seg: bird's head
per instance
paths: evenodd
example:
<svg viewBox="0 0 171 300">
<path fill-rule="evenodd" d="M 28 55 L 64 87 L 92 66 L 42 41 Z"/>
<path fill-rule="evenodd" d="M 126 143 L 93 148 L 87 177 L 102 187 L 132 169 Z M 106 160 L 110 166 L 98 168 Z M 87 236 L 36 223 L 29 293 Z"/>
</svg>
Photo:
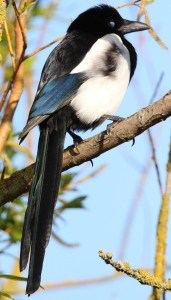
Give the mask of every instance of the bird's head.
<svg viewBox="0 0 171 300">
<path fill-rule="evenodd" d="M 127 33 L 145 30 L 146 30 L 151 28 L 146 24 L 141 22 L 135 21 L 131 21 L 123 19 L 116 9 L 110 6 L 102 4 L 102 5 L 97 6 L 93 7 L 82 13 L 73 21 L 69 27 L 67 32 L 71 32 L 75 30 L 80 31 L 97 36 L 99 38 L 107 34 L 112 33 L 122 36 Z"/>
</svg>

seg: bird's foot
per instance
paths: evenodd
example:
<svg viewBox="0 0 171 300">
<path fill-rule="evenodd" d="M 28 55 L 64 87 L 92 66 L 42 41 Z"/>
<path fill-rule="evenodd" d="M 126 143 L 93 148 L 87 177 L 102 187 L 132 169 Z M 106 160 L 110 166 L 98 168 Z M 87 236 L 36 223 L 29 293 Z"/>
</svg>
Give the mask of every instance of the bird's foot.
<svg viewBox="0 0 171 300">
<path fill-rule="evenodd" d="M 67 131 L 73 139 L 73 141 L 74 145 L 78 152 L 79 152 L 77 147 L 79 143 L 80 142 L 84 140 L 78 135 L 73 132 L 69 129 Z M 93 162 L 91 159 L 89 160 L 93 168 Z"/>
<path fill-rule="evenodd" d="M 107 115 L 103 115 L 103 118 L 109 120 L 113 121 L 112 122 L 112 123 L 107 125 L 107 134 L 110 135 L 111 128 L 113 125 L 113 123 L 117 123 L 116 124 L 124 120 L 125 118 L 117 116 Z M 133 138 L 132 143 L 132 147 L 135 143 L 135 138 Z"/>
<path fill-rule="evenodd" d="M 112 123 L 107 125 L 107 134 L 109 135 L 110 134 L 110 130 L 113 125 L 113 123 L 117 123 L 116 124 L 122 121 L 123 120 L 125 119 L 123 118 L 118 116 L 108 115 L 103 115 L 102 117 L 105 119 L 113 121 L 112 122 Z"/>
<path fill-rule="evenodd" d="M 77 148 L 78 143 L 84 140 L 78 135 L 73 132 L 69 129 L 67 131 L 73 139 L 73 142 L 76 148 Z"/>
</svg>

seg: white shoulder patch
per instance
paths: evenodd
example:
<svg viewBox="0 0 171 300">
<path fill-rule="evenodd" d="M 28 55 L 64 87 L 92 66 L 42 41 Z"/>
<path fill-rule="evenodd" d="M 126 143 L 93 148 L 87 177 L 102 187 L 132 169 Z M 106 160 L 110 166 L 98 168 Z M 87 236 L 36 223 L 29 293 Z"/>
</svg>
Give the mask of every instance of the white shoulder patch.
<svg viewBox="0 0 171 300">
<path fill-rule="evenodd" d="M 128 86 L 130 78 L 130 60 L 129 51 L 122 42 L 121 38 L 114 34 L 109 34 L 97 40 L 86 55 L 81 63 L 77 67 L 73 69 L 71 73 L 83 72 L 88 79 L 80 87 L 76 95 L 71 102 L 71 106 L 75 109 L 78 118 L 83 122 L 87 124 L 91 124 L 105 114 L 113 115 L 119 106 L 122 100 Z"/>
</svg>

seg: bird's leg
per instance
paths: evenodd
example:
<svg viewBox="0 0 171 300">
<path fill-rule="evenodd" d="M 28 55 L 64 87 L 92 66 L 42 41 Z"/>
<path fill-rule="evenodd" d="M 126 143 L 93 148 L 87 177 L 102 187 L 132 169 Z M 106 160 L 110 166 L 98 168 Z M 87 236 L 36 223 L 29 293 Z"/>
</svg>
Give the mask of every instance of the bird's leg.
<svg viewBox="0 0 171 300">
<path fill-rule="evenodd" d="M 123 120 L 125 119 L 123 118 L 118 116 L 108 115 L 106 115 L 106 114 L 101 117 L 108 120 L 110 120 L 112 121 L 112 123 L 107 125 L 107 134 L 110 134 L 110 129 L 113 125 L 113 123 L 118 123 L 122 121 Z"/>
<path fill-rule="evenodd" d="M 73 139 L 73 142 L 76 148 L 77 148 L 78 143 L 84 140 L 78 135 L 73 132 L 69 129 L 67 131 Z"/>
<path fill-rule="evenodd" d="M 113 123 L 116 123 L 114 122 L 118 123 L 125 119 L 125 118 L 117 116 L 109 115 L 103 115 L 102 118 L 113 121 L 112 123 L 107 125 L 107 132 L 108 136 L 110 134 L 110 130 L 113 125 Z M 133 138 L 132 147 L 135 143 L 135 138 Z"/>
<path fill-rule="evenodd" d="M 67 131 L 69 134 L 73 139 L 74 145 L 77 150 L 78 150 L 77 147 L 78 143 L 84 140 L 78 135 L 73 132 L 69 129 Z M 93 161 L 91 159 L 89 161 L 91 162 L 92 168 L 93 166 Z"/>
</svg>

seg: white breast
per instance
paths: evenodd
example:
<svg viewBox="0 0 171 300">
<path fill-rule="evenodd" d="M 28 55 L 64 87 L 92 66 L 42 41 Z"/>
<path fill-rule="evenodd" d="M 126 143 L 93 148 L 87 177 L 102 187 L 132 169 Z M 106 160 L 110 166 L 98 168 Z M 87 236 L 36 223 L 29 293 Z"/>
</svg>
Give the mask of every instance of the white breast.
<svg viewBox="0 0 171 300">
<path fill-rule="evenodd" d="M 130 78 L 130 58 L 128 49 L 124 45 L 120 37 L 114 34 L 109 34 L 98 40 L 97 41 L 86 55 L 83 60 L 71 73 L 85 72 L 84 73 L 89 80 L 82 84 L 73 100 L 72 99 L 71 105 L 75 110 L 78 118 L 83 122 L 87 124 L 91 124 L 105 114 L 113 115 L 119 106 L 122 100 L 128 86 Z M 105 63 L 110 61 L 110 67 L 111 71 L 106 74 L 104 70 L 109 64 Z M 109 57 L 113 46 L 113 51 L 117 49 L 118 51 L 117 60 L 116 57 L 115 52 Z M 116 66 L 115 70 L 112 70 L 112 66 Z"/>
</svg>

